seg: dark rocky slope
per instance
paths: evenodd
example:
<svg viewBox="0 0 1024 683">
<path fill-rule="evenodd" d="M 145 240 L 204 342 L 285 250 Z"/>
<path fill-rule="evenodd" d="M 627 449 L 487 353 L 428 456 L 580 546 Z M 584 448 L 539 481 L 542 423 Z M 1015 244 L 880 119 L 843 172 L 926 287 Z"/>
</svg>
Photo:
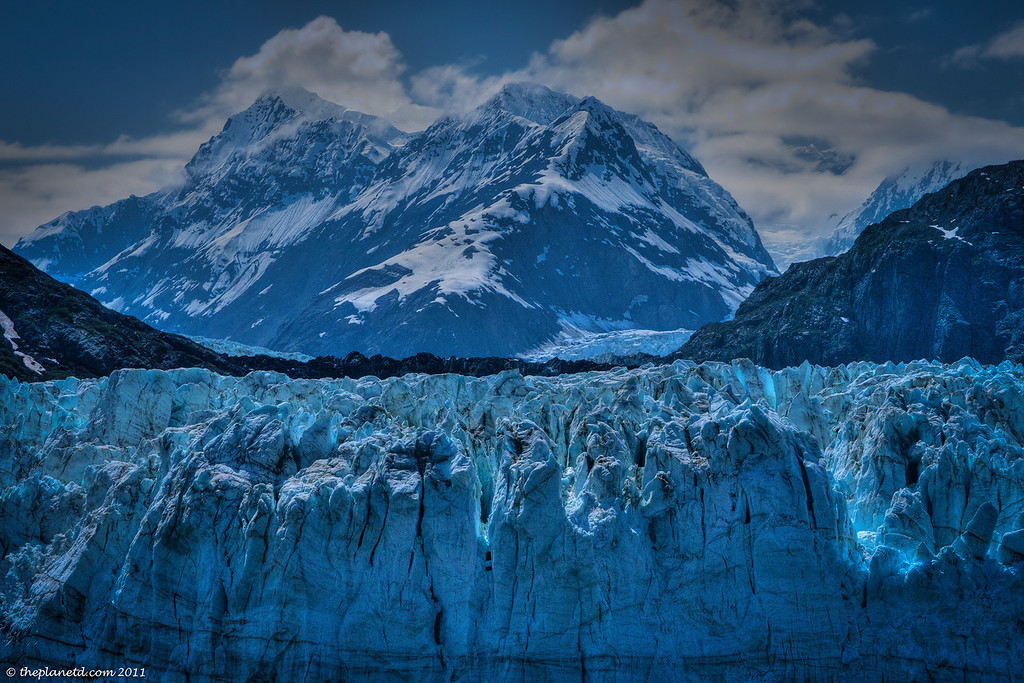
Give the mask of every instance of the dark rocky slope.
<svg viewBox="0 0 1024 683">
<path fill-rule="evenodd" d="M 231 372 L 238 365 L 231 360 L 181 336 L 161 332 L 134 318 L 110 310 L 88 295 L 45 274 L 23 258 L 0 245 L 0 311 L 9 322 L 0 343 L 0 373 L 28 381 L 58 379 L 70 376 L 85 377 L 104 376 L 119 368 L 134 367 L 165 369 L 181 367 L 200 367 L 222 372 Z"/>
<path fill-rule="evenodd" d="M 733 321 L 705 325 L 672 357 L 699 360 L 727 360 L 744 356 L 774 369 L 807 361 L 823 365 L 836 365 L 856 360 L 903 361 L 918 359 L 953 361 L 969 355 L 983 363 L 997 363 L 1003 360 L 1024 361 L 1024 160 L 980 169 L 867 228 L 845 254 L 794 265 L 784 275 L 763 281 L 740 307 Z"/>
</svg>

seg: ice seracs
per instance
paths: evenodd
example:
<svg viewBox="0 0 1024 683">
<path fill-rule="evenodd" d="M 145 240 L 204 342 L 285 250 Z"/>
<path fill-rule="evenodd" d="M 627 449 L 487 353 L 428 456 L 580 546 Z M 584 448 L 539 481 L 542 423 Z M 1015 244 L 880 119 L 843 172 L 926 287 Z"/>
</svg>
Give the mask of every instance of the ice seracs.
<svg viewBox="0 0 1024 683">
<path fill-rule="evenodd" d="M 29 384 L 0 379 L 0 451 L 11 466 L 0 470 L 0 659 L 26 666 L 64 660 L 95 668 L 134 664 L 166 680 L 324 679 L 416 680 L 531 680 L 614 676 L 621 680 L 673 679 L 678 674 L 756 678 L 1012 678 L 1024 652 L 1018 620 L 1024 608 L 1024 392 L 1024 368 L 1010 363 L 984 367 L 968 359 L 953 365 L 856 363 L 833 368 L 805 365 L 772 372 L 746 361 L 666 366 L 547 378 L 505 373 L 478 379 L 452 375 L 296 381 L 269 372 L 228 379 L 203 370 L 119 371 L 106 379 Z"/>
</svg>

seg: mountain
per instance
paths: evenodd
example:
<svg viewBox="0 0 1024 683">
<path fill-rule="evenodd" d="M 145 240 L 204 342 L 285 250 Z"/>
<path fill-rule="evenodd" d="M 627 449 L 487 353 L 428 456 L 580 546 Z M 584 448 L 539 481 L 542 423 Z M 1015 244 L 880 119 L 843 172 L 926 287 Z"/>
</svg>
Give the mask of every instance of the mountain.
<svg viewBox="0 0 1024 683">
<path fill-rule="evenodd" d="M 860 233 L 869 225 L 879 222 L 894 211 L 910 207 L 926 194 L 938 191 L 954 180 L 963 177 L 972 168 L 959 162 L 943 160 L 926 167 L 905 168 L 901 171 L 885 178 L 861 205 L 841 218 L 835 229 L 823 246 L 823 254 L 830 256 L 838 255 L 850 248 Z"/>
<path fill-rule="evenodd" d="M 1024 655 L 1024 447 L 1024 374 L 1019 366 L 986 367 L 968 361 L 955 365 L 810 367 L 771 372 L 748 362 L 664 365 L 570 377 L 524 378 L 513 371 L 478 380 L 454 375 L 297 382 L 271 372 L 224 378 L 203 370 L 122 371 L 98 380 L 17 385 L 0 377 L 4 464 L 0 483 L 0 661 L 27 668 L 119 669 L 156 681 L 425 681 L 1008 681 L 1018 678 Z"/>
<path fill-rule="evenodd" d="M 1024 160 L 975 171 L 864 230 L 849 251 L 841 255 L 793 265 L 780 277 L 764 280 L 741 306 L 731 322 L 710 324 L 697 331 L 675 356 L 696 359 L 727 359 L 746 357 L 771 368 L 810 362 L 829 366 L 855 360 L 902 361 L 924 358 L 949 362 L 968 356 L 989 364 L 1007 359 L 1024 363 Z"/>
<path fill-rule="evenodd" d="M 391 377 L 413 373 L 432 374 L 456 373 L 468 376 L 492 375 L 511 370 L 526 375 L 547 376 L 606 370 L 614 365 L 635 367 L 650 357 L 620 358 L 607 351 L 603 362 L 545 357 L 535 361 L 497 357 L 442 358 L 422 353 L 401 359 L 351 353 L 343 358 L 280 353 L 218 341 L 191 340 L 178 335 L 161 332 L 132 317 L 108 309 L 93 298 L 45 274 L 23 258 L 0 246 L 0 348 L 0 375 L 31 382 L 71 377 L 86 378 L 102 377 L 123 368 L 205 368 L 225 375 L 240 376 L 252 371 L 271 370 L 294 378 Z"/>
<path fill-rule="evenodd" d="M 171 331 L 314 355 L 341 355 L 352 350 L 400 357 L 423 351 L 446 355 L 516 355 L 541 346 L 567 331 L 605 332 L 636 328 L 661 330 L 694 329 L 705 321 L 726 319 L 760 279 L 776 271 L 748 216 L 694 159 L 651 124 L 609 108 L 594 98 L 577 98 L 529 84 L 512 84 L 469 114 L 443 116 L 423 132 L 407 136 L 380 119 L 344 109 L 303 92 L 266 95 L 227 123 L 190 161 L 181 187 L 63 216 L 20 241 L 15 250 L 116 308 Z"/>
<path fill-rule="evenodd" d="M 0 341 L 0 374 L 28 381 L 55 379 L 71 376 L 90 377 L 107 375 L 119 368 L 133 367 L 166 369 L 182 367 L 201 367 L 223 372 L 233 372 L 234 366 L 229 359 L 184 337 L 160 332 L 134 318 L 109 310 L 91 297 L 46 275 L 23 258 L 0 245 L 0 319 L 4 340 Z"/>
</svg>

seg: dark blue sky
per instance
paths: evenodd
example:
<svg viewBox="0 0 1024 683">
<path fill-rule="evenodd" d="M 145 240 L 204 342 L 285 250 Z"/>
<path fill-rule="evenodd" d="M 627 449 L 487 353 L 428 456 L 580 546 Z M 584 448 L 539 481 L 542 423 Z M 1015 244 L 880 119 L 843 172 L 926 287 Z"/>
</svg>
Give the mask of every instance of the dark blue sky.
<svg viewBox="0 0 1024 683">
<path fill-rule="evenodd" d="M 844 10 L 854 19 L 853 34 L 873 40 L 879 48 L 860 69 L 859 74 L 866 84 L 878 89 L 905 92 L 946 107 L 954 112 L 1004 120 L 1018 126 L 1024 123 L 1024 61 L 987 61 L 969 68 L 958 68 L 949 62 L 950 55 L 962 46 L 981 43 L 1024 20 L 1024 4 L 1012 1 L 986 0 L 971 2 L 960 0 L 946 0 L 935 2 L 894 2 L 890 0 L 865 0 L 858 3 L 841 3 L 854 6 Z M 833 7 L 840 3 L 826 2 L 823 7 Z"/>
<path fill-rule="evenodd" d="M 468 61 L 479 74 L 494 74 L 523 66 L 530 54 L 581 27 L 594 14 L 612 15 L 634 3 L 624 0 L 518 0 L 514 2 L 480 2 L 476 0 L 341 2 L 298 0 L 291 2 L 83 2 L 76 0 L 4 3 L 0 20 L 0 59 L 7 105 L 0 109 L 0 139 L 28 144 L 104 142 L 123 134 L 137 137 L 168 129 L 168 112 L 185 106 L 218 83 L 218 75 L 238 57 L 254 53 L 263 42 L 283 28 L 301 26 L 319 15 L 333 16 L 345 30 L 388 31 L 412 72 L 429 66 Z M 849 16 L 848 37 L 872 39 L 878 47 L 856 74 L 870 87 L 906 92 L 954 111 L 1024 124 L 1024 65 L 1020 61 L 990 63 L 974 68 L 950 68 L 948 58 L 960 46 L 981 42 L 1024 18 L 1019 2 L 898 2 L 870 0 L 863 2 L 822 2 L 807 15 L 826 24 L 839 13 Z"/>
<path fill-rule="evenodd" d="M 270 2 L 258 0 L 223 2 L 83 2 L 79 0 L 4 3 L 0 16 L 0 62 L 8 106 L 0 108 L 0 139 L 30 144 L 104 142 L 123 134 L 138 137 L 167 129 L 169 112 L 185 106 L 218 83 L 218 75 L 239 57 L 255 53 L 261 44 L 281 29 L 301 27 L 319 15 L 333 16 L 345 30 L 388 31 L 411 70 L 455 62 L 472 62 L 482 73 L 497 73 L 522 66 L 533 51 L 542 51 L 555 39 L 568 35 L 596 13 L 614 14 L 634 3 L 623 0 L 481 2 L 473 0 L 338 2 L 302 0 Z"/>
</svg>

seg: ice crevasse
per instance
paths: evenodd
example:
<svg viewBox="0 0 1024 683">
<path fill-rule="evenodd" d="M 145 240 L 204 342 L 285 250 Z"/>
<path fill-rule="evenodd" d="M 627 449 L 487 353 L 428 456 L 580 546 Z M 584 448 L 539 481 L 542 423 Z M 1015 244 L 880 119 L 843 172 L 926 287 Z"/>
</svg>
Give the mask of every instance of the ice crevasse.
<svg viewBox="0 0 1024 683">
<path fill-rule="evenodd" d="M 955 365 L 858 363 L 832 368 L 805 365 L 772 373 L 747 362 L 674 365 L 556 377 L 415 375 L 385 380 L 294 380 L 270 372 L 229 379 L 203 370 L 118 371 L 106 379 L 28 384 L 0 378 L 0 660 L 20 665 L 143 666 L 158 680 L 513 680 L 700 680 L 875 678 L 997 680 L 1012 677 L 1024 654 L 1024 368 L 1007 363 L 987 368 L 966 359 Z"/>
</svg>

